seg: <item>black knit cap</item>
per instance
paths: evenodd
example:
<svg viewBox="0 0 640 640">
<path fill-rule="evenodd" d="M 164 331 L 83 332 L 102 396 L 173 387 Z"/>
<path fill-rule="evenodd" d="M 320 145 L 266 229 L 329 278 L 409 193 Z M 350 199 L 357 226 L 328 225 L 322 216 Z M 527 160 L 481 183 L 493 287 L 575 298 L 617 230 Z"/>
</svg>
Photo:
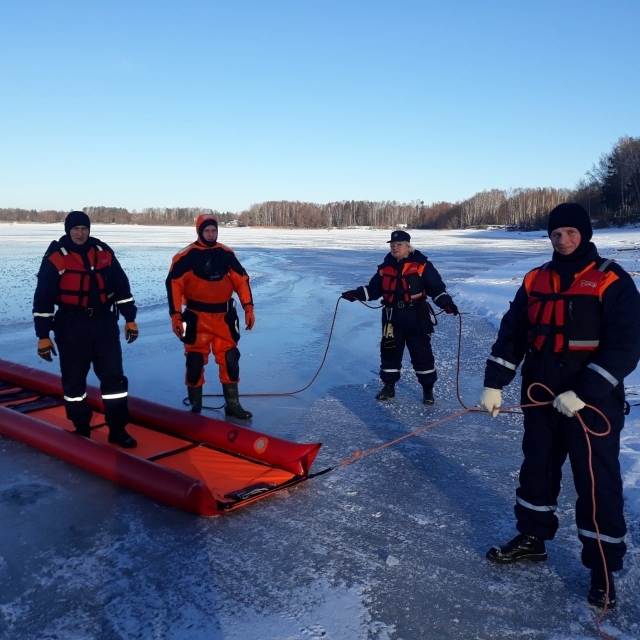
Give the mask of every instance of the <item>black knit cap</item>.
<svg viewBox="0 0 640 640">
<path fill-rule="evenodd" d="M 65 233 L 69 234 L 70 230 L 77 226 L 84 226 L 90 229 L 90 220 L 88 216 L 82 211 L 72 211 L 66 216 L 65 221 Z"/>
<path fill-rule="evenodd" d="M 401 230 L 392 231 L 391 238 L 387 243 L 398 242 L 405 242 L 410 243 L 410 239 L 411 239 L 410 235 L 406 232 Z"/>
<path fill-rule="evenodd" d="M 548 225 L 548 235 L 550 236 L 553 231 L 561 227 L 572 227 L 578 230 L 581 236 L 581 243 L 589 242 L 593 235 L 590 218 L 588 213 L 583 206 L 577 203 L 563 203 L 554 208 L 549 214 Z"/>
</svg>

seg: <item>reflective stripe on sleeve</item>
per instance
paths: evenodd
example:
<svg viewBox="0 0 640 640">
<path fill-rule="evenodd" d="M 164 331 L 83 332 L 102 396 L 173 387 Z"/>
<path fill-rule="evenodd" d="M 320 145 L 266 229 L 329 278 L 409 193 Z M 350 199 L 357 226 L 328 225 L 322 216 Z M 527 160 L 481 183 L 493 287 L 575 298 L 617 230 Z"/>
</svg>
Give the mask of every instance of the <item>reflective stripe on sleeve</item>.
<svg viewBox="0 0 640 640">
<path fill-rule="evenodd" d="M 134 298 L 132 297 L 125 299 L 116 301 L 116 304 L 120 305 L 126 303 L 130 302 L 134 302 Z"/>
<path fill-rule="evenodd" d="M 503 366 L 506 368 L 510 369 L 515 371 L 517 367 L 516 365 L 505 360 L 500 358 L 495 357 L 490 355 L 487 359 Z"/>
<path fill-rule="evenodd" d="M 54 313 L 44 313 L 34 312 L 33 315 L 35 317 L 53 317 L 54 315 Z"/>
<path fill-rule="evenodd" d="M 82 401 L 87 397 L 87 393 L 85 392 L 82 396 L 78 397 L 73 397 L 63 396 L 65 401 L 72 402 L 78 402 Z"/>
<path fill-rule="evenodd" d="M 443 292 L 434 298 L 433 299 L 435 303 L 438 299 L 440 297 L 444 295 L 448 296 L 449 294 L 445 291 Z"/>
<path fill-rule="evenodd" d="M 618 544 L 624 542 L 624 536 L 616 538 L 602 534 L 598 534 L 590 531 L 578 528 L 578 534 L 589 538 L 598 539 L 598 536 L 600 540 L 614 544 Z"/>
<path fill-rule="evenodd" d="M 365 301 L 369 301 L 370 300 L 367 287 L 363 287 L 363 289 L 365 296 Z"/>
<path fill-rule="evenodd" d="M 524 500 L 517 496 L 516 497 L 516 502 L 522 506 L 529 509 L 536 511 L 543 512 L 552 511 L 550 512 L 555 512 L 558 506 L 551 505 L 537 506 L 530 503 Z"/>
<path fill-rule="evenodd" d="M 618 380 L 607 371 L 603 368 L 593 363 L 587 364 L 587 368 L 591 369 L 598 373 L 602 376 L 615 387 L 618 383 Z"/>
<path fill-rule="evenodd" d="M 110 394 L 102 395 L 102 399 L 105 400 L 110 400 L 117 399 L 125 397 L 127 397 L 128 393 L 126 392 L 121 392 L 123 393 Z"/>
</svg>

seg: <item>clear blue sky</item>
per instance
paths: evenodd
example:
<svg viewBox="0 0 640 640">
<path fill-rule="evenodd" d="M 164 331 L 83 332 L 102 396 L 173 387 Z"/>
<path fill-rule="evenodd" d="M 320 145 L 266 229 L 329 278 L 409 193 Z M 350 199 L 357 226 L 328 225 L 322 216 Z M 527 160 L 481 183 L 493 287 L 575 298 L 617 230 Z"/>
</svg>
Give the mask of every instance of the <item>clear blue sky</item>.
<svg viewBox="0 0 640 640">
<path fill-rule="evenodd" d="M 640 136 L 640 3 L 636 0 L 503 1 L 247 0 L 6 1 L 0 3 L 0 207 L 69 209 L 92 205 L 123 206 L 131 210 L 151 206 L 200 206 L 239 212 L 254 203 L 274 199 L 326 202 L 345 199 L 457 201 L 484 189 L 539 186 L 570 187 L 623 135 Z"/>
</svg>

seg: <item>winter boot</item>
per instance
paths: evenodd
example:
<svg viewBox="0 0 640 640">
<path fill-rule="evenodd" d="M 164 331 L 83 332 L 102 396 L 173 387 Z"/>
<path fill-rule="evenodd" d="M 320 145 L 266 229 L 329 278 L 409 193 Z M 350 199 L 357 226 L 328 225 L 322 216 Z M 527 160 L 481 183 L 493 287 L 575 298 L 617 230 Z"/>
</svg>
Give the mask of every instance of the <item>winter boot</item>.
<svg viewBox="0 0 640 640">
<path fill-rule="evenodd" d="M 395 397 L 395 389 L 394 384 L 390 383 L 385 383 L 382 389 L 375 397 L 376 400 L 383 401 L 390 399 Z"/>
<path fill-rule="evenodd" d="M 539 561 L 544 561 L 548 558 L 544 542 L 541 538 L 525 534 L 520 534 L 505 545 L 500 547 L 496 546 L 492 547 L 486 554 L 487 559 L 495 563 L 502 564 L 508 564 L 524 560 Z"/>
<path fill-rule="evenodd" d="M 74 423 L 75 430 L 73 433 L 90 439 L 91 433 L 91 429 L 90 424 L 86 423 L 78 424 L 80 423 Z"/>
<path fill-rule="evenodd" d="M 616 595 L 613 574 L 608 572 L 608 583 L 609 587 L 608 602 L 606 597 L 607 591 L 607 583 L 605 574 L 602 569 L 591 569 L 591 586 L 588 595 L 588 602 L 592 605 L 603 609 L 607 600 L 607 609 L 612 609 L 616 607 Z"/>
<path fill-rule="evenodd" d="M 238 383 L 223 383 L 223 394 L 226 402 L 225 407 L 225 415 L 234 417 L 240 419 L 248 419 L 252 417 L 252 413 L 245 411 L 239 402 Z"/>
<path fill-rule="evenodd" d="M 188 394 L 188 398 L 191 405 L 191 412 L 198 414 L 200 414 L 202 409 L 202 404 L 203 390 L 202 386 L 197 387 L 193 387 L 187 386 Z"/>
<path fill-rule="evenodd" d="M 137 446 L 137 441 L 127 433 L 126 429 L 124 427 L 120 429 L 114 429 L 110 428 L 109 432 L 108 441 L 110 443 L 119 445 L 122 448 L 133 448 Z"/>
<path fill-rule="evenodd" d="M 423 390 L 423 404 L 428 405 L 433 405 L 434 403 L 433 387 L 424 387 Z"/>
</svg>

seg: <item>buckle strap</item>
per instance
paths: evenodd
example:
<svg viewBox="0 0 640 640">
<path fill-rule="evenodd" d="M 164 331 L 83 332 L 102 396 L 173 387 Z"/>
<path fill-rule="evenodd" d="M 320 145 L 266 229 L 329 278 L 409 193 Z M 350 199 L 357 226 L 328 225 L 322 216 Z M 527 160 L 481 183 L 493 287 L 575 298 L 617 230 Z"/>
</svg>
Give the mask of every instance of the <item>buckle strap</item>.
<svg viewBox="0 0 640 640">
<path fill-rule="evenodd" d="M 101 314 L 106 314 L 111 312 L 111 305 L 103 305 L 105 306 L 92 308 L 88 307 L 59 306 L 59 312 L 74 315 L 82 315 L 91 316 Z"/>
</svg>

